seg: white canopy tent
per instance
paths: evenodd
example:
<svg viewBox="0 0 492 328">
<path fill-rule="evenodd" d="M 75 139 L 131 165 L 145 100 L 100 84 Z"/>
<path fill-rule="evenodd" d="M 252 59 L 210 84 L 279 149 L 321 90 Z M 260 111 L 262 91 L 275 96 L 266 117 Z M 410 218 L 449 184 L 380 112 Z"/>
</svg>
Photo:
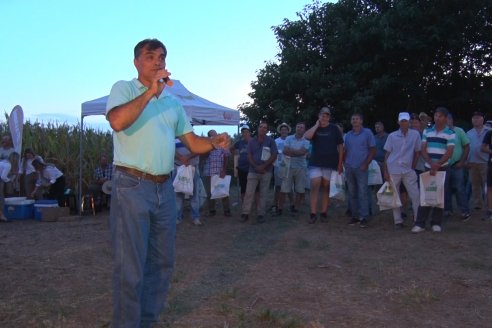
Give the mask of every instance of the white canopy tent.
<svg viewBox="0 0 492 328">
<path fill-rule="evenodd" d="M 164 92 L 168 92 L 177 98 L 184 108 L 193 125 L 239 125 L 239 111 L 222 106 L 196 95 L 187 90 L 179 80 L 173 80 L 174 84 L 172 87 L 166 87 Z M 105 115 L 108 96 L 104 96 L 93 100 L 82 103 L 81 108 L 81 123 L 79 164 L 79 187 L 78 204 L 81 205 L 82 189 L 82 167 L 83 145 L 83 129 L 84 117 L 95 115 Z"/>
<path fill-rule="evenodd" d="M 191 119 L 194 125 L 239 125 L 239 111 L 222 106 L 196 95 L 187 90 L 179 80 L 173 80 L 174 84 L 172 87 L 166 87 L 164 92 L 168 92 L 177 98 L 183 106 L 187 114 Z M 105 115 L 106 108 L 107 96 L 82 103 L 81 117 L 82 121 L 85 116 L 98 115 Z"/>
</svg>

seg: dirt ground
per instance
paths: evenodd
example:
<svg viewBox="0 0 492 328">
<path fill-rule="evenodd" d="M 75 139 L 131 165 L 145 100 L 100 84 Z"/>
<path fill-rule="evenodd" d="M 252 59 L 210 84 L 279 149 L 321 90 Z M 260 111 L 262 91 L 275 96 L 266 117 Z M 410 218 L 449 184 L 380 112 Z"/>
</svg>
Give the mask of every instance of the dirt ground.
<svg viewBox="0 0 492 328">
<path fill-rule="evenodd" d="M 204 219 L 204 226 L 193 226 L 188 215 L 178 226 L 176 267 L 167 306 L 158 327 L 194 328 L 199 327 L 311 327 L 491 327 L 492 318 L 492 222 L 481 221 L 478 211 L 467 223 L 460 222 L 458 217 L 448 218 L 440 235 L 427 231 L 417 235 L 410 233 L 410 225 L 405 230 L 394 230 L 391 213 L 387 211 L 374 215 L 368 228 L 347 225 L 343 204 L 332 202 L 329 223 L 307 224 L 308 209 L 304 206 L 298 216 L 286 214 L 280 217 L 267 217 L 267 222 L 261 225 L 239 222 L 239 206 L 233 206 L 233 217 L 218 216 Z M 88 215 L 63 222 L 38 222 L 30 220 L 0 224 L 0 327 L 109 327 L 111 310 L 111 255 L 107 211 L 95 216 Z"/>
</svg>

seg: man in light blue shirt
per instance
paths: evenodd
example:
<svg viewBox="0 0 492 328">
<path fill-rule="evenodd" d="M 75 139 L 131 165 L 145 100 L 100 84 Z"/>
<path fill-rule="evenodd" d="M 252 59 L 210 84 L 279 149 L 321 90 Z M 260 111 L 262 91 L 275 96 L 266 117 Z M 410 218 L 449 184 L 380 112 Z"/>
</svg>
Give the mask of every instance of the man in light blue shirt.
<svg viewBox="0 0 492 328">
<path fill-rule="evenodd" d="M 113 327 L 149 327 L 157 321 L 164 306 L 174 265 L 176 224 L 177 213 L 175 195 L 170 176 L 173 167 L 176 136 L 192 152 L 198 154 L 205 153 L 217 147 L 229 148 L 230 138 L 225 134 L 210 138 L 198 137 L 192 132 L 192 128 L 181 104 L 167 92 L 163 92 L 170 74 L 166 69 L 167 49 L 158 39 L 147 39 L 138 43 L 134 49 L 134 63 L 139 77 L 130 81 L 119 81 L 113 85 L 107 104 L 106 116 L 113 130 L 114 156 L 114 165 L 110 217 L 110 227 L 112 238 L 113 262 L 113 310 L 112 323 Z"/>
<path fill-rule="evenodd" d="M 420 201 L 420 197 L 415 169 L 418 160 L 420 155 L 421 145 L 421 138 L 419 132 L 409 128 L 410 115 L 406 112 L 400 112 L 398 118 L 398 122 L 400 129 L 390 134 L 384 146 L 385 154 L 385 159 L 383 167 L 384 177 L 386 181 L 392 181 L 396 188 L 395 192 L 399 192 L 401 183 L 403 183 L 407 191 L 412 203 L 412 207 L 415 221 Z M 400 208 L 394 208 L 393 213 L 395 228 L 401 228 L 404 226 Z"/>
<path fill-rule="evenodd" d="M 295 192 L 295 197 L 294 204 L 291 204 L 290 209 L 291 213 L 297 213 L 305 192 L 307 167 L 306 158 L 309 146 L 309 141 L 304 138 L 306 127 L 304 122 L 300 122 L 296 124 L 296 129 L 295 134 L 287 137 L 285 142 L 283 154 L 284 158 L 289 160 L 285 161 L 289 165 L 287 173 L 287 178 L 282 181 L 281 192 L 279 199 L 279 210 L 281 214 L 285 199 L 285 196 L 291 193 L 293 188 Z"/>
<path fill-rule="evenodd" d="M 368 168 L 376 152 L 374 135 L 371 130 L 363 127 L 363 119 L 362 114 L 354 113 L 351 118 L 352 130 L 345 135 L 345 171 L 349 195 L 352 218 L 349 224 L 352 225 L 359 223 L 360 227 L 367 227 L 369 213 Z"/>
<path fill-rule="evenodd" d="M 484 124 L 484 113 L 476 111 L 472 115 L 472 128 L 466 133 L 470 141 L 470 149 L 466 165 L 469 170 L 469 182 L 471 186 L 471 199 L 473 208 L 477 210 L 486 208 L 486 205 L 484 204 L 485 186 L 487 182 L 487 172 L 488 154 L 481 151 L 482 144 L 485 136 L 489 129 Z"/>
</svg>

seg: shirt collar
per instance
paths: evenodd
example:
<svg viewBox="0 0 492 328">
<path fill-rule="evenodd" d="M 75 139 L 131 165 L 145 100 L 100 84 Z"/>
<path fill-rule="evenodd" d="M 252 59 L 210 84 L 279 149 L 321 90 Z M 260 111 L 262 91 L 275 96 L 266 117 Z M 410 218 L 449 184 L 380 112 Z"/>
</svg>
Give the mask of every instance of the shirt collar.
<svg viewBox="0 0 492 328">
<path fill-rule="evenodd" d="M 148 90 L 148 87 L 147 87 L 141 83 L 138 79 L 139 78 L 134 78 L 132 81 L 136 87 L 141 93 L 141 94 Z M 165 97 L 169 96 L 169 92 L 165 89 L 167 89 L 167 86 L 163 91 L 159 97 L 159 98 L 164 97 Z"/>
</svg>

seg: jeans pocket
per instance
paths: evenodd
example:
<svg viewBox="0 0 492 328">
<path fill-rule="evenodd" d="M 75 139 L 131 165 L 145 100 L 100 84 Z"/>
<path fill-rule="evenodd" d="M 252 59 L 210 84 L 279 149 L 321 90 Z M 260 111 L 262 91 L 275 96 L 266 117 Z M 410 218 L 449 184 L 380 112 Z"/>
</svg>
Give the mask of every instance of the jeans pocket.
<svg viewBox="0 0 492 328">
<path fill-rule="evenodd" d="M 117 172 L 115 175 L 114 179 L 116 183 L 116 189 L 124 191 L 127 190 L 135 189 L 139 186 L 141 182 L 141 178 L 130 175 L 123 172 Z"/>
</svg>

